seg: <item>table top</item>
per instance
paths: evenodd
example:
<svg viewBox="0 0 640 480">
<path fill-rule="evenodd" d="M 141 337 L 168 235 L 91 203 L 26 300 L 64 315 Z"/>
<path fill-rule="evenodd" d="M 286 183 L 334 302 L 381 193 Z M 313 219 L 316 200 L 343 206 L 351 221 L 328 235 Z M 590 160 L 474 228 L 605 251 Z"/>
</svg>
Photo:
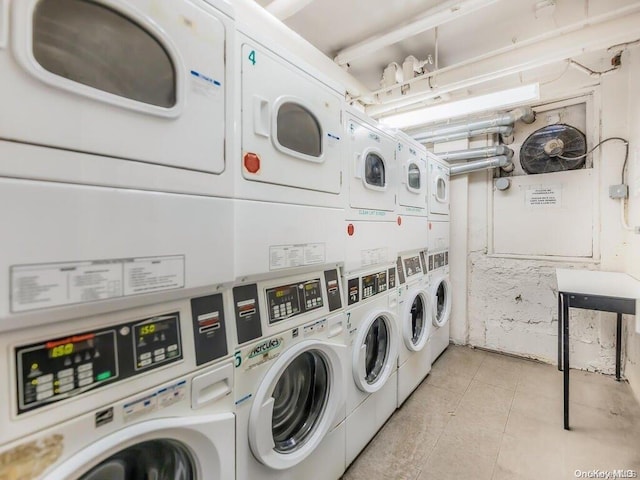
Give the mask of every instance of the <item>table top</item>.
<svg viewBox="0 0 640 480">
<path fill-rule="evenodd" d="M 558 291 L 563 292 L 580 293 L 594 295 L 623 298 L 640 299 L 640 281 L 625 273 L 619 272 L 598 271 L 575 269 L 556 269 L 556 274 L 558 287 Z"/>
</svg>

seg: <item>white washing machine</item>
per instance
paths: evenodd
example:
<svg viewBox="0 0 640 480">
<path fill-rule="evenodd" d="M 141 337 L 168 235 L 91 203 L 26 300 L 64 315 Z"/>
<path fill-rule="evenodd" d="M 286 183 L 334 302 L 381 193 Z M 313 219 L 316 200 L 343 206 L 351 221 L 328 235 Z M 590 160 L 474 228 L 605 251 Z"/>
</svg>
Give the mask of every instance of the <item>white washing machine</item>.
<svg viewBox="0 0 640 480">
<path fill-rule="evenodd" d="M 396 140 L 390 133 L 379 128 L 375 121 L 353 108 L 345 109 L 346 116 L 345 135 L 345 175 L 348 192 L 345 211 L 346 229 L 345 273 L 348 274 L 377 265 L 392 263 L 397 256 L 398 218 L 395 211 L 398 179 L 398 170 L 395 156 Z"/>
<path fill-rule="evenodd" d="M 427 165 L 427 152 L 425 147 L 401 131 L 396 131 L 396 158 L 398 166 L 398 177 L 396 211 L 398 216 L 399 230 L 396 239 L 398 248 L 398 252 L 402 253 L 417 250 L 423 250 L 427 247 L 428 237 L 428 217 L 429 213 L 428 196 Z"/>
<path fill-rule="evenodd" d="M 349 277 L 346 281 L 346 311 L 349 345 L 350 368 L 346 388 L 347 405 L 346 432 L 346 465 L 350 465 L 396 409 L 397 401 L 397 356 L 401 332 L 396 318 L 397 301 L 395 268 L 392 264 Z"/>
<path fill-rule="evenodd" d="M 234 371 L 230 348 L 233 323 L 226 320 L 223 295 L 219 293 L 50 325 L 5 333 L 0 339 L 0 370 L 7 383 L 0 393 L 0 478 L 59 479 L 80 480 L 154 478 L 160 480 L 231 479 L 235 471 L 234 443 L 229 441 L 235 434 L 233 383 Z"/>
<path fill-rule="evenodd" d="M 344 87 L 306 64 L 304 60 L 287 54 L 287 46 L 273 45 L 264 30 L 270 23 L 260 21 L 255 11 L 239 9 L 236 54 L 238 61 L 236 72 L 240 87 L 235 91 L 240 127 L 235 143 L 240 168 L 235 178 L 236 214 L 236 278 L 253 280 L 317 269 L 321 265 L 334 265 L 344 262 L 343 234 L 344 210 L 344 189 L 342 179 L 343 150 L 344 146 L 342 118 Z"/>
<path fill-rule="evenodd" d="M 404 402 L 431 370 L 432 356 L 428 340 L 432 330 L 432 322 L 431 318 L 432 302 L 428 281 L 426 258 L 426 250 L 416 250 L 398 257 L 397 262 L 399 290 L 399 303 L 398 308 L 399 322 L 402 334 L 398 360 L 398 407 Z"/>
<path fill-rule="evenodd" d="M 439 158 L 431 152 L 427 152 L 428 160 L 428 180 L 429 198 L 428 202 L 429 206 L 429 219 L 433 221 L 449 221 L 450 201 L 450 168 L 448 162 Z"/>
<path fill-rule="evenodd" d="M 15 206 L 0 211 L 0 223 L 8 227 L 0 239 L 0 270 L 7 273 L 0 276 L 0 330 L 34 325 L 192 296 L 233 281 L 233 185 L 225 137 L 234 125 L 227 103 L 228 85 L 232 70 L 225 67 L 232 62 L 225 47 L 233 44 L 232 8 L 226 1 L 195 2 L 191 0 L 63 2 L 52 0 L 3 1 L 0 35 L 0 97 L 3 111 L 0 121 L 0 203 Z M 208 35 L 196 34 L 194 24 Z"/>
<path fill-rule="evenodd" d="M 237 480 L 256 479 L 300 480 L 337 480 L 345 470 L 345 381 L 347 365 L 345 335 L 345 317 L 342 305 L 340 282 L 337 269 L 236 287 L 233 293 L 240 347 L 236 352 L 236 396 L 237 428 L 236 445 L 237 459 L 236 476 Z"/>
<path fill-rule="evenodd" d="M 449 274 L 449 222 L 431 222 L 430 243 L 428 252 L 429 286 L 431 307 L 432 331 L 429 341 L 429 348 L 431 352 L 432 362 L 439 357 L 448 346 L 450 339 L 450 319 L 452 304 L 452 295 Z"/>
</svg>

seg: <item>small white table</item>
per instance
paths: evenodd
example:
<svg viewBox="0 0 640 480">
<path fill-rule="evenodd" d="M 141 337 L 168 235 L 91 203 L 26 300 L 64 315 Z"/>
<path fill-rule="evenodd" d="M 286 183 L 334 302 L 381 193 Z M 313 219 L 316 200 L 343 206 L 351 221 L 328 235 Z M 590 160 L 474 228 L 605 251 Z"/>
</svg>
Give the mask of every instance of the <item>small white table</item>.
<svg viewBox="0 0 640 480">
<path fill-rule="evenodd" d="M 640 297 L 640 282 L 627 274 L 619 272 L 596 271 L 567 269 L 556 269 L 556 273 L 558 288 L 558 369 L 564 372 L 564 428 L 569 431 L 569 307 L 617 313 L 616 366 L 616 379 L 620 381 L 622 314 L 636 314 L 636 302 Z"/>
</svg>

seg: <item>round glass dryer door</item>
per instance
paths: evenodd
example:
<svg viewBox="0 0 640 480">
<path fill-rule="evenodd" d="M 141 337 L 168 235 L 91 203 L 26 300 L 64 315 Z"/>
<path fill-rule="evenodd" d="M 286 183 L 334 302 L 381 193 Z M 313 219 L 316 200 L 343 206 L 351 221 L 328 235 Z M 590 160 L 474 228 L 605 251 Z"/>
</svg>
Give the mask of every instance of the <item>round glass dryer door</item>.
<svg viewBox="0 0 640 480">
<path fill-rule="evenodd" d="M 195 469 L 193 460 L 186 446 L 176 441 L 167 439 L 159 439 L 139 443 L 124 449 L 108 458 L 79 478 L 81 480 L 195 480 Z"/>
<path fill-rule="evenodd" d="M 449 319 L 451 307 L 450 290 L 449 282 L 446 278 L 442 278 L 436 282 L 432 297 L 433 305 L 433 324 L 439 327 L 443 326 Z"/>
<path fill-rule="evenodd" d="M 403 322 L 404 324 L 404 337 L 407 348 L 413 351 L 419 351 L 423 349 L 428 339 L 429 331 L 429 324 L 427 320 L 427 295 L 422 290 L 412 295 L 409 295 L 405 302 Z"/>
<path fill-rule="evenodd" d="M 329 368 L 324 357 L 319 351 L 310 350 L 302 353 L 295 358 L 283 372 L 276 384 L 273 393 L 272 432 L 275 450 L 280 453 L 290 453 L 299 449 L 313 433 L 316 428 L 326 406 L 329 392 Z"/>
<path fill-rule="evenodd" d="M 372 314 L 360 324 L 356 338 L 353 344 L 352 373 L 357 387 L 364 392 L 372 393 L 382 388 L 391 374 L 396 363 L 397 351 L 397 333 L 395 316 L 390 312 L 383 309 Z"/>
</svg>

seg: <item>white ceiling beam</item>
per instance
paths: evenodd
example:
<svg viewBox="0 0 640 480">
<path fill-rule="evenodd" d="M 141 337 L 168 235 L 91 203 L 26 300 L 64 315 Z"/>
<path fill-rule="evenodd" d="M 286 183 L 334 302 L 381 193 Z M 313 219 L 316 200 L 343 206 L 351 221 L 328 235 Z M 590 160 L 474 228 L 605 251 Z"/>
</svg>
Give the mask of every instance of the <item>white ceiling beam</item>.
<svg viewBox="0 0 640 480">
<path fill-rule="evenodd" d="M 595 17 L 591 17 L 584 20 L 547 33 L 540 37 L 491 52 L 466 62 L 430 72 L 407 83 L 368 93 L 385 99 L 384 103 L 369 105 L 366 110 L 370 116 L 375 117 L 405 110 L 410 106 L 439 96 L 446 93 L 468 88 L 515 74 L 560 62 L 581 54 L 636 40 L 640 37 L 640 1 L 632 5 Z"/>
<path fill-rule="evenodd" d="M 314 0 L 273 0 L 265 9 L 282 21 L 292 16 L 312 2 Z"/>
<path fill-rule="evenodd" d="M 341 50 L 333 60 L 342 66 L 355 59 L 375 52 L 385 47 L 434 28 L 495 3 L 500 0 L 449 0 L 428 10 L 415 21 L 384 33 L 378 34 L 354 45 Z"/>
</svg>

